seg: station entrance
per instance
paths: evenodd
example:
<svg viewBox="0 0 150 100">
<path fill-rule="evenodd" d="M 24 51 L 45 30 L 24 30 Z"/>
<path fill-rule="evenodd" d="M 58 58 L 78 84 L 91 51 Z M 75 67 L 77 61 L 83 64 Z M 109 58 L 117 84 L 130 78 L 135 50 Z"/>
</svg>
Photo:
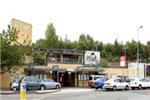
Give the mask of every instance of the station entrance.
<svg viewBox="0 0 150 100">
<path fill-rule="evenodd" d="M 74 87 L 75 85 L 75 73 L 74 72 L 64 71 L 53 71 L 52 74 L 52 79 L 57 82 L 59 82 L 62 86 L 63 87 Z"/>
</svg>

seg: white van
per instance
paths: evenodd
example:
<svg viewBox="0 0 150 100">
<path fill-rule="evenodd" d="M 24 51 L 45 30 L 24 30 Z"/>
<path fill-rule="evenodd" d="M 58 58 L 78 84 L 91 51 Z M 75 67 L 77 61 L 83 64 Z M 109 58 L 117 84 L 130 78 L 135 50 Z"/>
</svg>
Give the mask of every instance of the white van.
<svg viewBox="0 0 150 100">
<path fill-rule="evenodd" d="M 95 87 L 95 83 L 96 79 L 101 78 L 105 78 L 105 76 L 103 75 L 90 75 L 89 78 L 88 84 L 91 88 L 94 87 Z"/>
</svg>

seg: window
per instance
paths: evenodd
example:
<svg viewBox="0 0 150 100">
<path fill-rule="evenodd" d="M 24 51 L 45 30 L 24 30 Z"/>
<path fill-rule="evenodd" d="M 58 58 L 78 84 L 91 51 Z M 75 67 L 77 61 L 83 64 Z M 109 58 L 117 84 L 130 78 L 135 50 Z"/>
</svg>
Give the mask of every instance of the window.
<svg viewBox="0 0 150 100">
<path fill-rule="evenodd" d="M 119 79 L 115 79 L 114 82 L 120 82 Z"/>
<path fill-rule="evenodd" d="M 92 80 L 92 76 L 89 76 L 89 80 Z"/>
</svg>

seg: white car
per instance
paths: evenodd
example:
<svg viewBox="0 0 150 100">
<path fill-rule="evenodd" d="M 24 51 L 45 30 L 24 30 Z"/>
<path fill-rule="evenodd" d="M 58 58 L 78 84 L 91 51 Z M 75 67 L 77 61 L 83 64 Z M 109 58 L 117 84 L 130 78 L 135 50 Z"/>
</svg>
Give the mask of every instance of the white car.
<svg viewBox="0 0 150 100">
<path fill-rule="evenodd" d="M 13 80 L 10 84 L 10 89 L 13 91 L 19 90 L 19 80 Z"/>
<path fill-rule="evenodd" d="M 110 89 L 115 91 L 116 90 L 122 89 L 129 90 L 129 83 L 126 82 L 122 80 L 117 78 L 112 78 L 114 79 L 109 79 L 108 81 L 104 82 L 104 84 L 103 88 L 107 90 L 111 90 Z"/>
<path fill-rule="evenodd" d="M 132 79 L 132 81 L 130 83 L 130 88 L 133 89 L 138 88 L 139 89 L 146 88 L 150 88 L 150 81 L 144 78 L 135 78 L 137 79 Z"/>
</svg>

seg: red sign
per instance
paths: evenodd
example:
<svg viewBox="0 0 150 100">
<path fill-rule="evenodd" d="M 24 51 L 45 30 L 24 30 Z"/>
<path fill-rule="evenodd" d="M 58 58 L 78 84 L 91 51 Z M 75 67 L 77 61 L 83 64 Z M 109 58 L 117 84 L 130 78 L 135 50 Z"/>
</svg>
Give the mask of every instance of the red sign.
<svg viewBox="0 0 150 100">
<path fill-rule="evenodd" d="M 120 61 L 126 61 L 126 56 L 121 56 L 120 59 Z"/>
<path fill-rule="evenodd" d="M 125 67 L 126 56 L 125 58 L 125 56 L 121 56 L 120 59 L 120 66 Z"/>
</svg>

